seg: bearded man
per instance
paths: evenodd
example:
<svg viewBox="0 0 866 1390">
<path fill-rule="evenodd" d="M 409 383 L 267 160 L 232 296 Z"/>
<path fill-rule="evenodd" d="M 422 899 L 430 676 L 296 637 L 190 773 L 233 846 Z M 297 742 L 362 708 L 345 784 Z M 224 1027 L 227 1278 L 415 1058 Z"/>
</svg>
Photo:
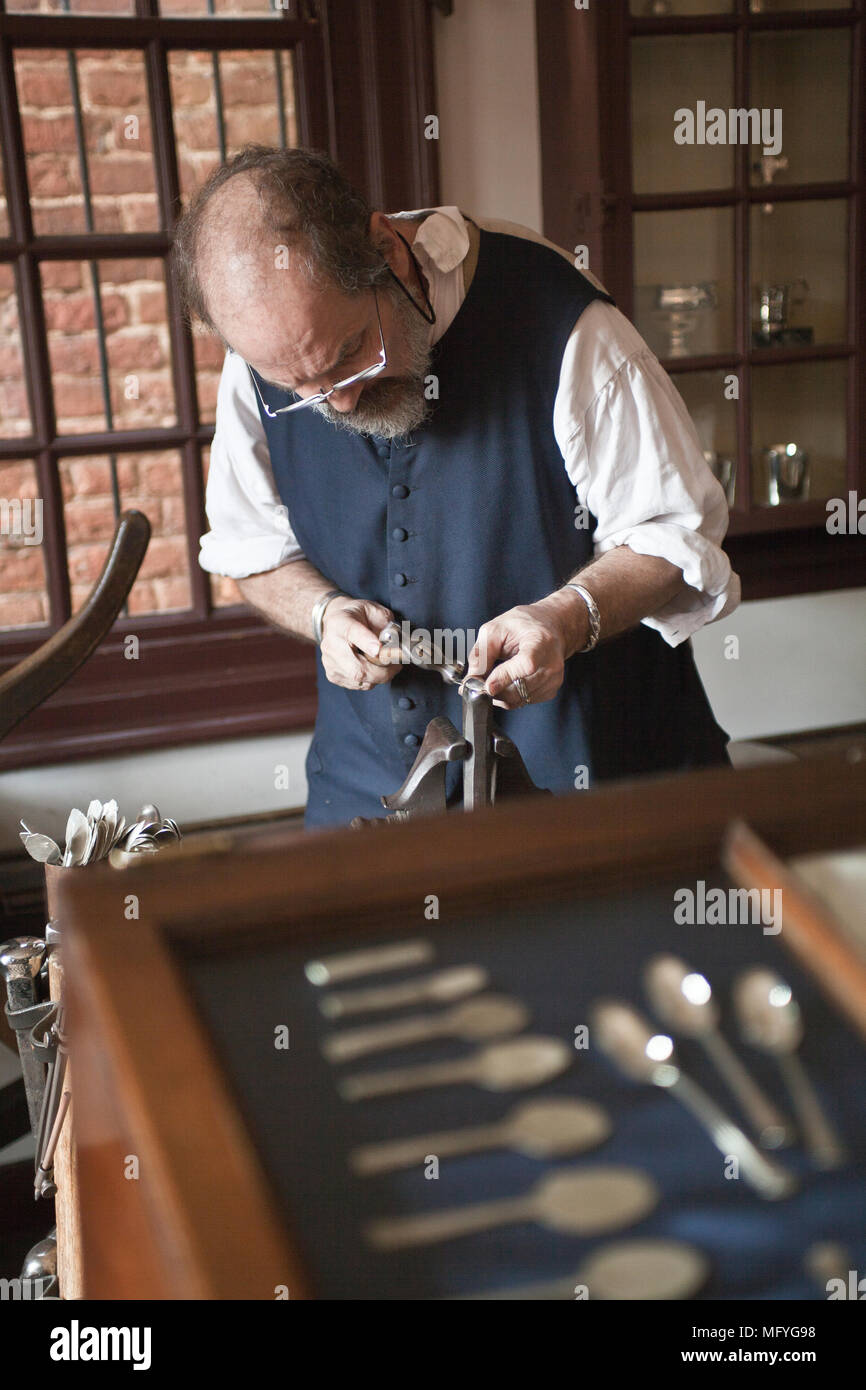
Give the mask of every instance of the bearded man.
<svg viewBox="0 0 866 1390">
<path fill-rule="evenodd" d="M 219 167 L 199 190 L 177 228 L 175 252 L 188 311 L 219 335 L 228 350 L 220 384 L 200 559 L 205 570 L 235 577 L 245 600 L 288 634 L 317 642 L 318 716 L 307 760 L 307 826 L 383 815 L 380 796 L 404 781 L 431 718 L 445 713 L 460 727 L 460 696 L 434 674 L 404 663 L 378 664 L 380 631 L 392 619 L 417 631 L 470 634 L 469 673 L 483 676 L 535 784 L 561 793 L 602 780 L 726 761 L 726 736 L 715 722 L 694 664 L 689 635 L 737 606 L 740 587 L 721 548 L 728 516 L 724 493 L 709 469 L 683 402 L 650 350 L 595 279 L 577 269 L 568 255 L 528 229 L 471 216 L 452 206 L 387 214 L 371 208 L 326 155 L 252 145 Z M 459 796 L 460 767 L 448 767 L 449 801 Z"/>
</svg>

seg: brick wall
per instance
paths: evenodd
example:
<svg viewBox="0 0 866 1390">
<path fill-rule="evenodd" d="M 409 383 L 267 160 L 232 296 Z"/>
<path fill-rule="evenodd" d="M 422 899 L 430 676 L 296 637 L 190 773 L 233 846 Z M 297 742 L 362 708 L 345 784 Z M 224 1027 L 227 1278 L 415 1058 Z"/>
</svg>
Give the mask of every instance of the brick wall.
<svg viewBox="0 0 866 1390">
<path fill-rule="evenodd" d="M 98 327 L 89 262 L 44 262 L 42 279 L 58 431 L 70 434 L 170 425 L 176 420 L 161 261 L 124 258 L 101 260 L 98 269 L 109 383 L 109 418 L 101 377 Z M 155 230 L 159 227 L 144 69 L 140 52 L 79 50 L 76 56 L 92 203 L 92 228 L 100 233 Z M 14 61 L 36 234 L 88 231 L 75 136 L 74 103 L 66 52 L 18 49 Z M 180 455 L 171 451 L 115 457 L 114 464 L 122 506 L 140 507 L 150 518 L 154 536 L 130 601 L 130 612 L 176 611 L 189 605 L 190 592 Z M 103 453 L 60 462 L 73 606 L 80 606 L 101 567 L 114 525 L 110 460 Z M 213 56 L 205 52 L 169 54 L 180 180 L 184 200 L 219 161 Z M 248 140 L 280 143 L 274 54 L 229 52 L 218 56 L 228 155 Z M 0 627 L 17 627 L 48 620 L 41 549 L 18 536 L 0 535 Z M 0 437 L 25 436 L 30 428 L 11 266 L 0 264 Z M 212 423 L 223 354 L 218 339 L 196 332 L 194 340 L 200 419 Z M 34 499 L 36 488 L 32 462 L 0 466 L 0 499 Z M 287 144 L 296 140 L 291 56 L 281 52 Z M 71 8 L 91 12 L 131 13 L 129 0 L 82 0 Z M 262 12 L 262 0 L 217 0 L 216 13 Z M 163 0 L 163 14 L 202 13 L 206 6 L 187 0 Z M 212 587 L 217 604 L 238 602 L 233 582 L 216 578 Z M 16 0 L 9 10 L 61 9 L 46 0 Z M 8 234 L 5 200 L 0 200 L 0 235 Z"/>
</svg>

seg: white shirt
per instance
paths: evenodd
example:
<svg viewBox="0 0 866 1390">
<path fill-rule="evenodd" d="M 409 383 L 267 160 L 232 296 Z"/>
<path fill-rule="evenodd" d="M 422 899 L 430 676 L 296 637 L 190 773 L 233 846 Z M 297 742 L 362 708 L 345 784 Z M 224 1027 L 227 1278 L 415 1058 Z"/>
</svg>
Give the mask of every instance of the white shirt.
<svg viewBox="0 0 866 1390">
<path fill-rule="evenodd" d="M 677 390 L 635 328 L 613 305 L 595 300 L 583 311 L 565 347 L 552 421 L 554 435 L 576 498 L 598 520 L 592 539 L 596 556 L 623 544 L 639 554 L 664 558 L 682 570 L 687 587 L 673 601 L 643 621 L 675 647 L 703 625 L 731 612 L 740 601 L 740 583 L 720 545 L 729 525 L 726 497 L 703 457 L 697 433 Z M 206 498 L 209 532 L 201 538 L 200 563 L 205 570 L 237 579 L 276 568 L 303 556 L 277 491 L 250 373 L 241 357 L 227 352 L 220 382 Z M 446 332 L 464 300 L 462 264 L 470 246 L 465 220 L 456 206 L 389 215 L 396 220 L 425 216 L 411 246 L 427 278 L 436 320 L 430 331 L 431 346 Z M 474 218 L 481 228 L 515 234 L 552 246 L 533 231 L 510 223 Z"/>
</svg>

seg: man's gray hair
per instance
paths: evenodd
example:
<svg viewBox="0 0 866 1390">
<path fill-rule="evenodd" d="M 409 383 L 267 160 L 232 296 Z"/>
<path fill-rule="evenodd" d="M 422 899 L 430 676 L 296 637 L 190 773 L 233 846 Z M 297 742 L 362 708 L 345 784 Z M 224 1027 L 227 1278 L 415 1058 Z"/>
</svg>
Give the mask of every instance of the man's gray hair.
<svg viewBox="0 0 866 1390">
<path fill-rule="evenodd" d="M 371 239 L 369 225 L 372 209 L 325 152 L 298 148 L 280 148 L 250 143 L 208 175 L 176 225 L 172 256 L 179 280 L 184 312 L 191 321 L 195 316 L 215 332 L 200 276 L 201 256 L 214 227 L 206 212 L 213 196 L 236 175 L 247 174 L 258 192 L 261 211 L 260 225 L 252 230 L 253 236 L 273 236 L 274 244 L 286 245 L 309 280 L 318 284 L 331 284 L 351 295 L 385 283 L 389 278 L 387 264 Z"/>
</svg>

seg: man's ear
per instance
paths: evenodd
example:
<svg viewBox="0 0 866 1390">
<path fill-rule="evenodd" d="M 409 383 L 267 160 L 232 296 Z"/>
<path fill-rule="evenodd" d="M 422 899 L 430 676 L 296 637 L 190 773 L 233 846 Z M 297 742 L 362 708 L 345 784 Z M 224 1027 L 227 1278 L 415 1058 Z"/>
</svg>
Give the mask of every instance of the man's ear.
<svg viewBox="0 0 866 1390">
<path fill-rule="evenodd" d="M 393 267 L 393 260 L 400 247 L 400 242 L 391 228 L 389 220 L 384 213 L 375 210 L 371 215 L 369 229 L 370 238 L 374 247 L 387 261 Z"/>
</svg>

